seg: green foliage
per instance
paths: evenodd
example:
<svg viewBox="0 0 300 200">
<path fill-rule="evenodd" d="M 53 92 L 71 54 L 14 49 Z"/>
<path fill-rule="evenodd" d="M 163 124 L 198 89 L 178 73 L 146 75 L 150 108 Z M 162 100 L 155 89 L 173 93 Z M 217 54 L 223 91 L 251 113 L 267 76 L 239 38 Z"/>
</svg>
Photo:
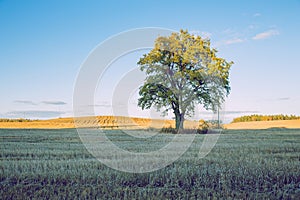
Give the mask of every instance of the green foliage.
<svg viewBox="0 0 300 200">
<path fill-rule="evenodd" d="M 207 133 L 209 128 L 209 124 L 204 120 L 199 120 L 199 125 L 197 131 L 197 133 L 202 134 L 206 134 Z"/>
<path fill-rule="evenodd" d="M 224 97 L 229 94 L 230 89 L 229 82 L 229 72 L 232 62 L 228 62 L 224 59 L 216 56 L 217 50 L 210 47 L 210 41 L 203 39 L 199 36 L 195 36 L 190 34 L 186 31 L 181 30 L 180 33 L 174 33 L 167 37 L 159 37 L 155 42 L 155 47 L 141 58 L 138 63 L 147 76 L 144 84 L 139 91 L 140 96 L 138 104 L 142 109 L 148 109 L 153 106 L 159 110 L 163 109 L 163 114 L 167 114 L 169 110 L 173 111 L 176 121 L 176 130 L 183 128 L 183 123 L 186 115 L 192 116 L 196 104 L 202 104 L 206 109 L 215 111 L 224 100 Z"/>
<path fill-rule="evenodd" d="M 300 119 L 300 116 L 290 115 L 282 115 L 284 114 L 276 115 L 261 115 L 253 114 L 255 115 L 244 116 L 236 118 L 233 119 L 232 123 L 241 122 L 258 121 L 265 121 L 282 120 L 293 120 Z"/>
<path fill-rule="evenodd" d="M 0 154 L 1 158 L 0 171 L 0 193 L 1 199 L 149 199 L 208 199 L 299 199 L 300 192 L 299 187 L 300 182 L 299 175 L 300 130 L 230 131 L 224 131 L 213 150 L 203 159 L 198 158 L 199 149 L 205 136 L 199 134 L 190 148 L 179 160 L 163 169 L 154 172 L 142 174 L 133 174 L 116 171 L 102 164 L 89 154 L 80 140 L 76 130 L 14 130 L 0 129 Z M 107 131 L 113 142 L 119 142 L 120 147 L 133 151 L 154 151 L 149 144 L 115 130 Z M 160 134 L 152 143 L 159 148 L 165 145 L 164 141 L 170 142 L 175 135 L 169 134 Z M 173 156 L 171 151 L 169 156 Z M 178 146 L 182 145 L 179 141 Z"/>
</svg>

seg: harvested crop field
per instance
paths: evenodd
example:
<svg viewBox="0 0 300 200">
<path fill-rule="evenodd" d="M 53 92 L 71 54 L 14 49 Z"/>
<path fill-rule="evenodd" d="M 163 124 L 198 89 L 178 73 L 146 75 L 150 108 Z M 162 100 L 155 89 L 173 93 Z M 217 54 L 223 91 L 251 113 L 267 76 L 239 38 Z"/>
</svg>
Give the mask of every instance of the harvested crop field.
<svg viewBox="0 0 300 200">
<path fill-rule="evenodd" d="M 84 147 L 75 129 L 0 129 L 1 152 L 0 157 L 1 161 L 0 170 L 0 195 L 2 199 L 300 199 L 300 130 L 227 130 L 222 133 L 212 151 L 204 158 L 197 157 L 200 147 L 206 135 L 197 134 L 193 143 L 186 153 L 181 156 L 178 160 L 164 168 L 153 172 L 138 174 L 133 174 L 119 171 L 109 168 L 94 158 Z M 121 147 L 136 152 L 146 152 L 154 150 L 153 147 L 159 147 L 164 146 L 166 141 L 170 141 L 174 134 L 159 134 L 153 138 L 152 143 L 141 138 L 128 137 L 119 130 L 106 130 L 106 134 Z M 178 148 L 183 144 L 178 143 Z M 123 162 L 128 162 L 125 157 Z"/>
<path fill-rule="evenodd" d="M 96 116 L 92 117 L 68 118 L 62 118 L 46 120 L 37 120 L 21 122 L 0 122 L 0 128 L 8 128 L 31 129 L 58 129 L 71 128 L 75 128 L 74 120 L 76 123 L 76 127 L 83 128 L 98 128 L 100 127 L 104 129 L 143 129 L 154 128 L 159 129 L 165 127 L 174 127 L 175 125 L 174 120 L 166 120 L 156 119 L 142 118 L 115 116 Z M 185 120 L 185 127 L 190 128 L 196 128 L 198 124 L 197 122 Z"/>
<path fill-rule="evenodd" d="M 239 122 L 228 124 L 227 123 L 224 127 L 227 129 L 263 129 L 278 128 L 295 129 L 299 129 L 300 127 L 300 120 L 277 120 L 273 121 L 259 121 L 243 122 Z"/>
</svg>

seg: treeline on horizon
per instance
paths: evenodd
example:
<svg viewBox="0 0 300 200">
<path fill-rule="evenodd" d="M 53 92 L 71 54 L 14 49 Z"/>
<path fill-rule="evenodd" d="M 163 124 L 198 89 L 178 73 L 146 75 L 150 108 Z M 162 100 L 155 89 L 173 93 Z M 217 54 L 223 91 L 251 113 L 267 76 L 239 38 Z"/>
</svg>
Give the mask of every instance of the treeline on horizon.
<svg viewBox="0 0 300 200">
<path fill-rule="evenodd" d="M 0 122 L 30 122 L 35 120 L 21 118 L 17 119 L 11 119 L 3 118 L 1 119 L 0 117 Z"/>
<path fill-rule="evenodd" d="M 259 121 L 266 121 L 283 120 L 293 120 L 300 119 L 300 116 L 290 115 L 285 115 L 281 114 L 277 115 L 261 115 L 253 114 L 255 115 L 250 115 L 238 117 L 233 119 L 232 123 L 241 122 Z"/>
</svg>

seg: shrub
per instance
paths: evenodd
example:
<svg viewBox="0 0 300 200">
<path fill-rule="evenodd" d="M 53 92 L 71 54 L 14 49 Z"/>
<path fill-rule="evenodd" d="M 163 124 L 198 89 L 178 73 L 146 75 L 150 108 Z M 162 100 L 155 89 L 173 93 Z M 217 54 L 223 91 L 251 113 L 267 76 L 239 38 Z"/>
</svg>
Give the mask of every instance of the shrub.
<svg viewBox="0 0 300 200">
<path fill-rule="evenodd" d="M 177 130 L 176 129 L 171 127 L 171 126 L 167 127 L 163 127 L 160 132 L 163 133 L 169 133 L 176 134 L 177 132 Z"/>
<path fill-rule="evenodd" d="M 200 134 L 207 134 L 209 127 L 209 125 L 205 120 L 201 119 L 203 120 L 199 120 L 199 124 L 197 129 L 197 133 Z"/>
<path fill-rule="evenodd" d="M 200 120 L 199 123 L 198 127 L 195 129 L 184 129 L 179 131 L 174 128 L 170 126 L 166 127 L 163 127 L 160 132 L 163 133 L 167 133 L 178 134 L 176 133 L 185 134 L 191 134 L 195 133 L 202 134 L 207 134 L 210 127 L 211 128 L 212 128 L 209 123 L 204 120 Z"/>
</svg>

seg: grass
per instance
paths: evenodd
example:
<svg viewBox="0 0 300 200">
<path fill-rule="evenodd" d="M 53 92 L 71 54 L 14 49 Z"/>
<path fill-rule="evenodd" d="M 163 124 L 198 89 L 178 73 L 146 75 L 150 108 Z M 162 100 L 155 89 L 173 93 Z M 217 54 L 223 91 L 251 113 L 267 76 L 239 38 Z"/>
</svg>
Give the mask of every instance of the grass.
<svg viewBox="0 0 300 200">
<path fill-rule="evenodd" d="M 205 135 L 198 135 L 189 150 L 177 161 L 163 169 L 153 172 L 141 174 L 134 174 L 117 171 L 109 168 L 97 161 L 93 156 L 89 154 L 80 140 L 76 130 L 72 129 L 42 130 L 0 129 L 0 193 L 1 199 L 120 199 L 265 199 L 300 199 L 300 130 L 283 129 L 255 130 L 228 130 L 222 134 L 213 150 L 204 159 L 197 159 L 197 155 L 202 141 Z M 149 145 L 149 140 L 135 139 L 124 134 L 118 130 L 107 130 L 110 139 L 123 148 L 133 151 L 148 151 L 164 146 L 164 141 L 170 141 L 174 135 L 170 134 L 161 134 L 154 137 L 153 142 L 154 146 Z"/>
</svg>

